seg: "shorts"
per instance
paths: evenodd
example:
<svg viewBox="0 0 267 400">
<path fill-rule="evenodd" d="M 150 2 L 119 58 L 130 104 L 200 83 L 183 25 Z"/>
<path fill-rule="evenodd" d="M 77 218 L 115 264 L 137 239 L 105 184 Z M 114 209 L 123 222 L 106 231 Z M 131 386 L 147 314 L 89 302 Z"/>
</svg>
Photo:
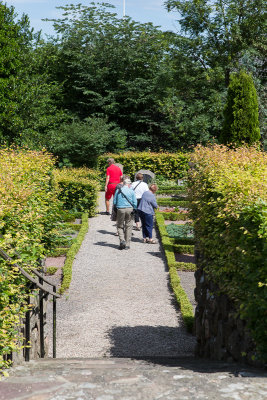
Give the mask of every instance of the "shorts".
<svg viewBox="0 0 267 400">
<path fill-rule="evenodd" d="M 107 188 L 107 192 L 105 194 L 105 198 L 106 200 L 110 200 L 112 196 L 114 196 L 117 184 L 117 183 L 113 184 L 108 184 Z"/>
</svg>

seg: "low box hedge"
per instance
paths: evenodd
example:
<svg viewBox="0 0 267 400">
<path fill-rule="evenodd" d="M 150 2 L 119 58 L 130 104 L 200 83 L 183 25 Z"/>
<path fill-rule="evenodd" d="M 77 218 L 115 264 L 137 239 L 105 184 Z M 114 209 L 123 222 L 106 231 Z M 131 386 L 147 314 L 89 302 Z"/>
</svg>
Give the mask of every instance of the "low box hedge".
<svg viewBox="0 0 267 400">
<path fill-rule="evenodd" d="M 179 268 L 179 264 L 185 264 L 176 262 L 172 243 L 167 233 L 163 216 L 158 212 L 156 210 L 156 222 L 160 235 L 169 270 L 171 286 L 175 295 L 181 311 L 183 319 L 187 328 L 189 332 L 192 332 L 193 328 L 194 314 L 192 305 L 189 300 L 184 290 L 181 285 L 179 277 L 177 273 L 177 269 Z"/>
</svg>

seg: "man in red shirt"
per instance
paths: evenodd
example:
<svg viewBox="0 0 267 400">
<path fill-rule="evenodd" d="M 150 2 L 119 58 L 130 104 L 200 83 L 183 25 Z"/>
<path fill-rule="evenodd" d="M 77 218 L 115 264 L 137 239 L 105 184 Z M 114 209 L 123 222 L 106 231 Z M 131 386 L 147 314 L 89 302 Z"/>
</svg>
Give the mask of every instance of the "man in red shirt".
<svg viewBox="0 0 267 400">
<path fill-rule="evenodd" d="M 110 214 L 109 209 L 109 202 L 112 196 L 114 196 L 116 186 L 121 180 L 122 172 L 120 168 L 118 166 L 114 165 L 115 161 L 112 157 L 107 160 L 109 166 L 108 167 L 106 171 L 105 195 L 106 210 L 106 214 L 109 215 Z"/>
</svg>

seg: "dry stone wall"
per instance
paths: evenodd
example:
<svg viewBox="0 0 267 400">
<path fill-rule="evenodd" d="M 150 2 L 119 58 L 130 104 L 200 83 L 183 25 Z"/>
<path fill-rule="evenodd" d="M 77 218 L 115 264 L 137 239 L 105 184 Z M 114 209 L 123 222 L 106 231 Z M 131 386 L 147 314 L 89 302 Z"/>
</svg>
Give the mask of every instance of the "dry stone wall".
<svg viewBox="0 0 267 400">
<path fill-rule="evenodd" d="M 261 365 L 258 361 L 254 360 L 255 352 L 255 346 L 246 327 L 246 322 L 240 319 L 237 315 L 235 304 L 224 294 L 220 294 L 218 286 L 209 280 L 203 269 L 201 259 L 201 254 L 196 250 L 196 258 L 197 270 L 195 274 L 196 281 L 195 296 L 197 303 L 195 314 L 195 332 L 197 340 L 196 353 L 197 356 L 220 360 L 245 362 L 252 365 Z"/>
</svg>

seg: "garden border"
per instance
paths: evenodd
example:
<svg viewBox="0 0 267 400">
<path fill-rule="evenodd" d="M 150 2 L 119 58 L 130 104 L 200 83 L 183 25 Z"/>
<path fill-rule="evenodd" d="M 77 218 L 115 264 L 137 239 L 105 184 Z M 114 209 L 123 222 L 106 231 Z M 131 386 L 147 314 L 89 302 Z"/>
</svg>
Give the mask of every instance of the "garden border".
<svg viewBox="0 0 267 400">
<path fill-rule="evenodd" d="M 74 259 L 84 239 L 86 233 L 87 233 L 89 226 L 89 215 L 87 212 L 82 214 L 82 218 L 81 227 L 77 236 L 73 241 L 73 243 L 69 249 L 68 250 L 66 255 L 66 259 L 63 267 L 62 270 L 63 277 L 61 285 L 59 289 L 59 293 L 62 294 L 69 288 L 71 282 L 72 276 L 72 268 Z"/>
<path fill-rule="evenodd" d="M 193 307 L 191 303 L 188 298 L 186 293 L 181 285 L 180 279 L 177 270 L 180 266 L 180 264 L 187 264 L 185 263 L 180 263 L 176 262 L 173 249 L 173 245 L 169 237 L 165 227 L 164 218 L 157 210 L 155 214 L 156 222 L 160 236 L 161 241 L 164 251 L 166 258 L 169 271 L 171 286 L 175 295 L 181 311 L 184 322 L 188 331 L 192 334 L 194 322 L 194 316 Z"/>
</svg>

